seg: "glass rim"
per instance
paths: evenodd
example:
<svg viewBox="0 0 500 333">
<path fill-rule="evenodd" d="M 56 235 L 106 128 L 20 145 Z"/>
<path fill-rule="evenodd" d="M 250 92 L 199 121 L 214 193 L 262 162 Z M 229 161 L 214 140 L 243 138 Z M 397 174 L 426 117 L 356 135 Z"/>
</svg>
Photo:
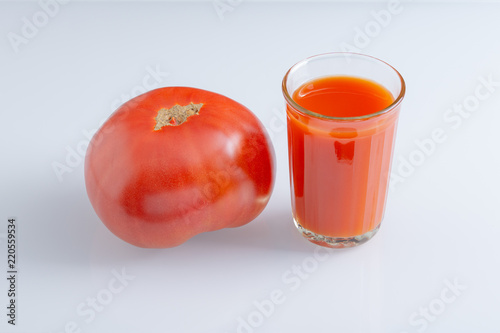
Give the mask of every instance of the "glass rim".
<svg viewBox="0 0 500 333">
<path fill-rule="evenodd" d="M 383 114 L 387 113 L 396 108 L 402 101 L 405 95 L 406 89 L 406 84 L 401 74 L 392 66 L 386 62 L 375 57 L 368 55 L 359 53 L 347 52 L 332 52 L 328 53 L 324 53 L 311 56 L 304 59 L 292 65 L 286 73 L 282 81 L 282 91 L 287 102 L 289 104 L 298 111 L 314 117 L 329 120 L 362 120 L 371 118 Z M 383 109 L 363 116 L 345 117 L 326 116 L 309 110 L 301 106 L 296 102 L 293 99 L 290 95 L 286 86 L 290 73 L 296 68 L 304 63 L 316 58 L 325 57 L 330 57 L 332 56 L 346 56 L 344 57 L 354 56 L 360 58 L 370 59 L 386 65 L 396 73 L 400 80 L 401 88 L 399 94 L 390 105 Z"/>
</svg>

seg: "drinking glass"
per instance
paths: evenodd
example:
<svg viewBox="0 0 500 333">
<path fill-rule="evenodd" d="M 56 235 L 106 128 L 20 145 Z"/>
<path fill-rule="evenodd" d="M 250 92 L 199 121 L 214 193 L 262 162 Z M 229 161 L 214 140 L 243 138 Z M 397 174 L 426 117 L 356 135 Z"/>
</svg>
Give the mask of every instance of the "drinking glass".
<svg viewBox="0 0 500 333">
<path fill-rule="evenodd" d="M 338 52 L 318 55 L 307 58 L 292 66 L 283 78 L 282 88 L 286 103 L 287 115 L 288 145 L 291 197 L 294 223 L 303 236 L 312 242 L 322 246 L 337 248 L 357 246 L 371 239 L 379 229 L 383 218 L 387 194 L 393 149 L 400 107 L 405 94 L 405 82 L 399 72 L 390 65 L 376 58 L 362 54 Z M 358 78 L 369 81 L 385 88 L 392 96 L 390 105 L 379 110 L 356 116 L 335 116 L 323 111 L 336 109 L 335 103 L 324 102 L 320 109 L 310 110 L 299 105 L 295 92 L 310 81 L 328 77 L 339 77 Z"/>
</svg>

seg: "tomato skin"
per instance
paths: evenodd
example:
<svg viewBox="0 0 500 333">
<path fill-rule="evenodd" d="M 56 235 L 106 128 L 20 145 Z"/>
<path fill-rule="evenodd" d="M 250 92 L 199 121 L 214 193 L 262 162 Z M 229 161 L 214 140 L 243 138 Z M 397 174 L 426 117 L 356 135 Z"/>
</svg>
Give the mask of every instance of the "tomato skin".
<svg viewBox="0 0 500 333">
<path fill-rule="evenodd" d="M 274 151 L 266 132 L 261 123 L 250 110 L 235 101 L 215 93 L 190 87 L 165 87 L 148 92 L 125 103 L 104 123 L 91 140 L 85 159 L 85 180 L 88 197 L 98 216 L 111 232 L 125 241 L 140 247 L 161 248 L 178 246 L 196 234 L 228 227 L 242 226 L 256 218 L 268 204 L 274 183 L 275 161 Z M 165 126 L 155 132 L 157 112 L 163 108 L 170 108 L 176 104 L 183 105 L 203 103 L 198 115 L 194 115 L 178 126 Z"/>
</svg>

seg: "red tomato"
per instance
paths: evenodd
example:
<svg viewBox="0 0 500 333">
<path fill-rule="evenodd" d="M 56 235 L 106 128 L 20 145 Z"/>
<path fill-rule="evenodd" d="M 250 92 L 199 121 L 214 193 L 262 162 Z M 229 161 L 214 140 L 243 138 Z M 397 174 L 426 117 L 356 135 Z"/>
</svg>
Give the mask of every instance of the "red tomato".
<svg viewBox="0 0 500 333">
<path fill-rule="evenodd" d="M 167 87 L 154 90 L 134 98 L 123 105 L 104 123 L 91 140 L 85 160 L 85 182 L 90 201 L 98 216 L 111 232 L 125 241 L 140 247 L 161 248 L 177 246 L 199 233 L 244 225 L 257 217 L 269 202 L 274 182 L 274 151 L 266 132 L 261 123 L 250 110 L 233 100 L 212 92 L 186 87 Z M 198 114 L 190 115 L 183 124 L 177 114 L 163 127 L 157 126 L 156 118 L 160 109 L 170 109 L 175 105 L 186 106 L 192 104 L 202 104 Z"/>
</svg>

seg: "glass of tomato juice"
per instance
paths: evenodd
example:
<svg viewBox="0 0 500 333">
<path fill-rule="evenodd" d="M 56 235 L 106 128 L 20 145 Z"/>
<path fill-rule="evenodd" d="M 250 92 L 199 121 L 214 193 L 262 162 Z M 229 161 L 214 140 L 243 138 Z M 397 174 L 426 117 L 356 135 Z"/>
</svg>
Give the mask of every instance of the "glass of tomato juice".
<svg viewBox="0 0 500 333">
<path fill-rule="evenodd" d="M 339 248 L 356 246 L 372 238 L 379 229 L 383 217 L 388 187 L 391 161 L 400 106 L 405 94 L 405 82 L 399 72 L 388 64 L 376 58 L 360 54 L 339 52 L 313 56 L 299 62 L 290 68 L 284 77 L 282 87 L 287 109 L 288 148 L 291 192 L 294 223 L 303 236 L 312 242 L 327 247 Z"/>
</svg>

